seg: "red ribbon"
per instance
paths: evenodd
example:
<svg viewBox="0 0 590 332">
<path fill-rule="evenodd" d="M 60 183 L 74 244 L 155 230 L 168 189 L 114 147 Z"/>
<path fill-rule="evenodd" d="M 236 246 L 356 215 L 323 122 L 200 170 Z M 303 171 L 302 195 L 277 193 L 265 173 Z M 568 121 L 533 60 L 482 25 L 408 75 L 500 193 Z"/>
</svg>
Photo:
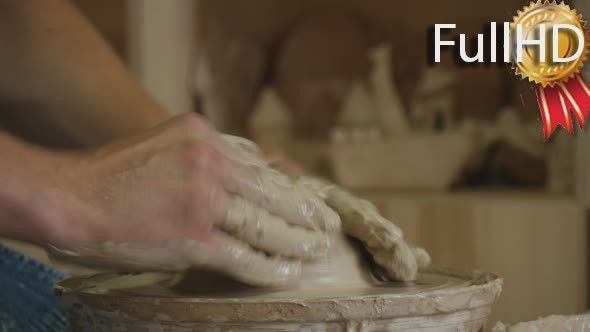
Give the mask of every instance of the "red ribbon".
<svg viewBox="0 0 590 332">
<path fill-rule="evenodd" d="M 572 135 L 574 131 L 573 120 L 570 113 L 573 112 L 580 127 L 583 128 L 590 110 L 590 86 L 579 73 L 564 83 L 562 82 L 557 83 L 552 87 L 546 87 L 538 86 L 536 90 L 537 98 L 539 105 L 544 126 L 544 136 L 546 141 L 556 129 L 560 125 L 566 129 Z"/>
</svg>

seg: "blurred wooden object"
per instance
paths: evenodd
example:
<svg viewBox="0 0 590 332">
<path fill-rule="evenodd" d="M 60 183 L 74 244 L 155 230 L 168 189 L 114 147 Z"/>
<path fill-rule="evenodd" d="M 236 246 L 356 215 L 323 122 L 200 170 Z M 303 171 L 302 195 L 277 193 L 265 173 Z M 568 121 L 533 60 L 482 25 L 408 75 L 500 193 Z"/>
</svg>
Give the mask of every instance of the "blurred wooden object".
<svg viewBox="0 0 590 332">
<path fill-rule="evenodd" d="M 386 78 L 373 85 L 372 95 L 380 115 L 389 114 L 389 120 L 403 125 L 389 126 L 383 117 L 377 122 L 370 124 L 358 115 L 354 116 L 356 123 L 351 120 L 344 126 L 340 124 L 334 130 L 331 162 L 336 181 L 346 186 L 357 188 L 418 189 L 450 190 L 452 186 L 525 186 L 543 188 L 547 174 L 551 185 L 550 190 L 555 193 L 569 193 L 567 183 L 571 181 L 571 141 L 560 139 L 545 145 L 536 131 L 531 134 L 531 124 L 522 122 L 515 108 L 508 107 L 498 111 L 498 118 L 493 121 L 462 120 L 459 126 L 454 119 L 455 106 L 454 97 L 455 75 L 442 69 L 427 69 L 420 80 L 414 100 L 410 105 L 410 123 L 406 123 L 406 113 L 401 111 L 402 106 L 392 97 L 397 88 Z M 345 105 L 358 108 L 357 113 L 370 111 L 369 102 Z M 380 93 L 377 86 L 385 87 L 393 93 Z M 546 163 L 552 163 L 551 172 L 546 172 Z M 348 99 L 355 101 L 354 89 Z M 347 109 L 347 114 L 355 111 Z"/>
<path fill-rule="evenodd" d="M 193 16 L 196 1 L 189 0 L 159 1 L 127 0 L 127 15 L 128 57 L 131 70 L 145 89 L 171 114 L 189 112 L 193 110 L 193 103 L 188 82 L 190 75 L 189 67 L 191 54 L 191 47 L 195 38 L 194 29 L 199 16 Z"/>
<path fill-rule="evenodd" d="M 565 130 L 561 129 L 560 131 L 555 133 L 548 144 L 547 159 L 548 176 L 547 183 L 547 188 L 550 192 L 558 194 L 570 194 L 574 192 L 574 177 L 575 169 L 574 160 L 575 138 L 569 135 Z"/>
<path fill-rule="evenodd" d="M 530 187 L 537 189 L 542 189 L 546 183 L 550 174 L 552 174 L 552 179 L 559 178 L 561 173 L 556 174 L 548 172 L 546 166 L 547 162 L 545 156 L 535 156 L 515 146 L 504 141 L 499 141 L 490 145 L 486 150 L 485 163 L 479 171 L 479 178 L 485 178 L 487 183 L 481 185 L 495 186 Z M 547 186 L 548 191 L 553 189 Z M 568 192 L 557 192 L 564 194 Z"/>
<path fill-rule="evenodd" d="M 332 115 L 338 112 L 337 104 L 341 103 L 342 95 L 349 85 L 349 80 L 327 79 L 325 74 L 347 62 L 350 68 L 356 68 L 355 62 L 351 62 L 357 53 L 351 46 L 356 45 L 359 34 L 355 24 L 363 30 L 361 39 L 372 45 L 384 42 L 392 43 L 391 74 L 399 91 L 401 103 L 406 109 L 415 95 L 421 74 L 427 65 L 426 33 L 434 21 L 449 21 L 457 23 L 457 33 L 467 33 L 471 35 L 482 32 L 482 22 L 505 21 L 507 12 L 517 12 L 527 1 L 502 0 L 479 5 L 477 10 L 457 11 L 452 8 L 468 8 L 473 4 L 466 0 L 449 0 L 444 5 L 432 1 L 426 7 L 410 2 L 398 3 L 385 0 L 366 2 L 355 0 L 284 1 L 258 0 L 243 2 L 228 0 L 200 0 L 197 11 L 198 39 L 205 40 L 208 34 L 215 35 L 214 31 L 237 31 L 244 40 L 264 49 L 268 57 L 267 71 L 269 81 L 274 76 L 280 77 L 284 75 L 281 68 L 290 67 L 286 81 L 295 87 L 278 88 L 289 107 L 298 117 L 298 131 L 325 138 L 326 130 L 334 120 Z M 445 51 L 439 68 L 446 68 L 456 71 L 457 79 L 455 119 L 472 118 L 493 120 L 499 107 L 511 102 L 523 109 L 523 113 L 534 118 L 538 115 L 533 91 L 524 89 L 515 93 L 513 73 L 502 65 L 457 68 L 451 51 Z M 318 72 L 304 89 L 296 82 L 309 72 Z M 331 17 L 351 17 L 360 22 L 336 23 Z M 348 39 L 339 37 L 339 32 L 334 32 L 335 24 L 341 25 L 342 35 L 346 35 Z M 286 52 L 291 53 L 290 60 L 283 59 Z M 284 48 L 290 43 L 295 46 L 288 51 Z M 328 60 L 322 55 L 332 55 Z"/>
<path fill-rule="evenodd" d="M 391 69 L 392 71 L 391 76 L 397 88 L 401 100 L 406 110 L 410 112 L 410 106 L 417 97 L 417 90 L 425 71 L 428 67 L 424 64 L 428 64 L 427 53 L 427 49 L 425 43 L 419 43 L 420 40 L 424 40 L 424 34 L 426 30 L 416 31 L 404 24 L 398 23 L 384 38 L 392 44 Z"/>
<path fill-rule="evenodd" d="M 280 95 L 293 115 L 293 123 L 295 134 L 299 136 L 327 138 L 331 127 L 335 122 L 342 107 L 344 99 L 354 82 L 367 76 L 369 68 L 368 58 L 369 36 L 359 18 L 354 15 L 332 13 L 313 15 L 293 27 L 279 48 L 274 71 L 274 82 Z"/>
<path fill-rule="evenodd" d="M 470 136 L 459 132 L 437 134 L 411 134 L 391 139 L 380 139 L 375 141 L 363 140 L 356 140 L 353 135 L 347 135 L 343 138 L 333 143 L 331 150 L 331 162 L 336 178 L 340 184 L 354 188 L 424 189 L 445 190 L 455 181 L 460 174 L 466 162 L 478 146 Z"/>
<path fill-rule="evenodd" d="M 338 126 L 347 128 L 370 127 L 377 127 L 380 123 L 378 114 L 373 96 L 370 93 L 365 82 L 359 79 L 358 81 L 354 82 L 347 96 L 345 96 L 343 101 L 342 110 L 337 120 Z"/>
<path fill-rule="evenodd" d="M 473 137 L 479 140 L 481 148 L 472 157 L 462 179 L 463 183 L 457 183 L 454 187 L 497 187 L 528 188 L 542 191 L 551 189 L 546 186 L 550 179 L 564 178 L 563 168 L 554 167 L 551 172 L 547 171 L 547 164 L 551 158 L 550 151 L 556 150 L 554 142 L 545 143 L 536 123 L 522 121 L 518 109 L 508 106 L 498 111 L 498 118 L 495 122 L 466 120 L 461 123 L 461 129 L 473 133 Z M 567 194 L 571 192 L 561 192 Z"/>
<path fill-rule="evenodd" d="M 403 229 L 406 239 L 423 247 L 431 254 L 434 265 L 479 269 L 496 273 L 505 278 L 505 286 L 499 301 L 493 309 L 492 325 L 495 321 L 514 322 L 535 319 L 540 316 L 552 314 L 578 314 L 587 310 L 586 290 L 587 286 L 587 224 L 585 214 L 579 204 L 572 198 L 534 192 L 470 192 L 451 194 L 399 193 L 377 192 L 360 193 L 377 204 L 382 213 Z"/>
<path fill-rule="evenodd" d="M 196 76 L 194 90 L 194 97 L 199 102 L 197 111 L 205 115 L 220 131 L 228 134 L 246 137 L 250 137 L 249 125 L 255 102 L 263 83 L 263 77 L 268 64 L 265 51 L 255 40 L 251 40 L 225 25 L 220 24 L 218 29 L 206 35 L 199 43 L 199 51 L 196 62 Z"/>
<path fill-rule="evenodd" d="M 419 78 L 415 94 L 411 99 L 409 114 L 409 119 L 413 128 L 417 131 L 424 131 L 428 132 L 449 130 L 455 126 L 457 117 L 456 112 L 457 108 L 456 95 L 456 73 L 447 69 L 434 67 L 424 70 Z"/>
<path fill-rule="evenodd" d="M 574 166 L 575 192 L 580 202 L 586 209 L 590 210 L 590 176 L 589 172 L 590 168 L 590 155 L 589 151 L 590 147 L 590 138 L 589 129 L 584 132 L 580 132 L 575 143 L 575 155 Z"/>
<path fill-rule="evenodd" d="M 391 75 L 392 69 L 391 58 L 391 45 L 385 43 L 372 49 L 370 55 L 372 66 L 370 77 L 376 108 L 380 118 L 379 125 L 384 134 L 390 136 L 394 136 L 407 135 L 411 130 L 407 117 L 407 111 L 405 111 L 397 87 L 394 83 Z M 403 50 L 397 50 L 399 53 Z"/>
<path fill-rule="evenodd" d="M 255 105 L 250 123 L 252 133 L 255 134 L 254 139 L 258 140 L 263 140 L 276 143 L 285 141 L 290 139 L 290 115 L 285 105 L 278 95 L 277 91 L 272 87 L 265 87 L 260 93 L 257 101 Z"/>
</svg>

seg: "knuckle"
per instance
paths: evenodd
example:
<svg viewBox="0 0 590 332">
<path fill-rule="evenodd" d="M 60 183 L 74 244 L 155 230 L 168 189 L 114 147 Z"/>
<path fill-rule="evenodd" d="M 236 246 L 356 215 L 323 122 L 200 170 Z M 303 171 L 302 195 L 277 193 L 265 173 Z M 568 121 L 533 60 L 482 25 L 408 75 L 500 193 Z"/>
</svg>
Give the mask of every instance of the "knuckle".
<svg viewBox="0 0 590 332">
<path fill-rule="evenodd" d="M 220 157 L 216 150 L 209 146 L 201 142 L 194 140 L 192 140 L 185 143 L 183 147 L 183 157 L 187 164 L 190 169 L 194 171 L 205 170 L 210 170 L 214 169 L 215 165 L 219 165 Z"/>
<path fill-rule="evenodd" d="M 186 136 L 193 137 L 197 135 L 202 135 L 210 130 L 209 126 L 205 120 L 198 115 L 194 113 L 186 113 L 176 117 L 173 123 L 173 127 L 179 131 Z"/>
</svg>

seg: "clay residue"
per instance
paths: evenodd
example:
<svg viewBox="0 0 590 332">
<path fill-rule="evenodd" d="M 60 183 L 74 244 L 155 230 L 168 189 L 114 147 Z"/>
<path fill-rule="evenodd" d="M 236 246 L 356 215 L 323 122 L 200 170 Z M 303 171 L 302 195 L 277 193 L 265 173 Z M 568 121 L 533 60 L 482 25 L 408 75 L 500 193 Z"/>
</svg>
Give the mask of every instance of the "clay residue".
<svg viewBox="0 0 590 332">
<path fill-rule="evenodd" d="M 247 140 L 235 137 L 219 135 L 212 142 L 214 148 L 231 162 L 246 167 L 234 167 L 223 173 L 222 186 L 212 187 L 208 193 L 210 206 L 195 207 L 215 211 L 203 216 L 214 219 L 213 228 L 205 239 L 195 240 L 193 234 L 177 235 L 179 238 L 148 241 L 142 238 L 135 238 L 129 242 L 127 238 L 99 243 L 91 243 L 83 247 L 65 248 L 50 247 L 52 254 L 64 260 L 82 265 L 124 271 L 183 271 L 192 267 L 221 272 L 243 282 L 254 285 L 269 287 L 290 285 L 300 278 L 302 262 L 326 257 L 330 246 L 329 235 L 340 232 L 340 217 L 313 190 L 269 166 L 259 153 L 255 144 Z"/>
<path fill-rule="evenodd" d="M 93 291 L 92 284 L 98 286 L 106 281 L 104 277 L 80 278 L 63 281 L 57 287 L 57 293 L 61 303 L 66 305 L 66 310 L 75 322 L 74 326 L 90 331 L 109 331 L 108 326 L 99 326 L 95 324 L 107 324 L 151 331 L 176 328 L 203 329 L 214 326 L 221 330 L 238 329 L 246 331 L 274 330 L 297 331 L 303 326 L 320 330 L 328 325 L 337 330 L 363 331 L 370 330 L 403 330 L 409 327 L 423 327 L 433 331 L 442 326 L 464 331 L 479 331 L 488 317 L 501 289 L 502 280 L 493 275 L 450 272 L 445 269 L 419 274 L 416 284 L 393 283 L 389 288 L 372 287 L 374 294 L 360 293 L 357 289 L 339 290 L 335 296 L 329 296 L 327 290 L 320 294 L 305 296 L 305 293 L 288 295 L 275 292 L 233 296 L 229 293 L 222 297 L 190 295 L 145 293 L 145 289 L 99 293 Z M 484 284 L 481 280 L 490 280 Z"/>
<path fill-rule="evenodd" d="M 345 233 L 361 241 L 376 263 L 385 270 L 392 280 L 410 281 L 416 278 L 418 270 L 428 265 L 430 258 L 424 250 L 407 244 L 400 229 L 395 224 L 381 216 L 374 205 L 331 183 L 307 177 L 289 177 L 271 168 L 263 161 L 256 145 L 247 140 L 223 135 L 216 144 L 216 149 L 237 163 L 248 166 L 258 174 L 255 183 L 239 181 L 239 174 L 230 174 L 239 188 L 232 188 L 232 201 L 225 211 L 225 218 L 216 225 L 211 234 L 212 241 L 200 242 L 195 240 L 179 239 L 160 244 L 118 243 L 107 242 L 97 245 L 67 250 L 52 247 L 52 254 L 79 264 L 112 268 L 124 271 L 183 271 L 192 267 L 224 273 L 242 282 L 265 287 L 292 286 L 300 279 L 302 262 L 316 261 L 329 255 L 336 256 L 329 252 L 331 239 L 341 237 L 340 224 Z M 359 275 L 368 273 L 366 265 L 351 263 L 347 272 L 340 271 L 327 260 L 324 265 L 334 268 L 331 278 L 336 274 Z M 257 201 L 249 201 L 237 193 L 253 193 L 249 197 L 257 197 Z M 351 253 L 351 260 L 357 255 Z M 339 284 L 337 278 L 332 282 Z"/>
<path fill-rule="evenodd" d="M 427 266 L 430 262 L 430 257 L 424 249 L 411 246 L 404 240 L 402 231 L 391 221 L 384 218 L 373 204 L 366 200 L 357 197 L 340 187 L 322 180 L 306 177 L 301 177 L 298 182 L 309 187 L 326 199 L 327 204 L 339 214 L 344 232 L 349 235 L 360 240 L 372 256 L 375 262 L 382 267 L 393 280 L 410 281 L 415 279 L 419 269 Z"/>
<path fill-rule="evenodd" d="M 93 267 L 108 267 L 115 270 L 124 271 L 183 271 L 195 266 L 208 270 L 221 272 L 245 283 L 270 287 L 287 285 L 296 281 L 301 273 L 301 262 L 296 260 L 287 260 L 280 258 L 267 257 L 264 253 L 255 251 L 245 243 L 237 241 L 225 233 L 217 232 L 216 243 L 212 245 L 192 240 L 169 241 L 160 246 L 150 246 L 107 242 L 97 246 L 87 248 L 81 247 L 71 251 L 55 248 L 51 249 L 52 257 L 63 258 L 70 262 Z"/>
<path fill-rule="evenodd" d="M 531 331 L 540 332 L 574 331 L 590 331 L 590 314 L 585 314 L 583 315 L 566 316 L 558 315 L 554 315 L 542 318 L 532 321 L 513 324 L 506 324 L 499 322 L 493 327 L 492 332 L 527 332 Z"/>
<path fill-rule="evenodd" d="M 409 281 L 414 280 L 419 269 L 427 266 L 430 262 L 430 257 L 424 249 L 408 245 L 403 236 L 403 232 L 391 221 L 384 218 L 373 204 L 368 201 L 355 196 L 341 187 L 323 180 L 305 176 L 295 178 L 293 187 L 304 192 L 308 191 L 323 198 L 329 207 L 333 209 L 339 216 L 345 233 L 360 240 L 366 248 L 372 255 L 374 261 L 386 271 L 389 277 L 394 280 Z M 257 161 L 260 153 L 256 145 L 249 141 L 238 137 L 224 136 L 224 140 L 231 146 L 240 148 L 241 154 L 238 159 Z"/>
</svg>

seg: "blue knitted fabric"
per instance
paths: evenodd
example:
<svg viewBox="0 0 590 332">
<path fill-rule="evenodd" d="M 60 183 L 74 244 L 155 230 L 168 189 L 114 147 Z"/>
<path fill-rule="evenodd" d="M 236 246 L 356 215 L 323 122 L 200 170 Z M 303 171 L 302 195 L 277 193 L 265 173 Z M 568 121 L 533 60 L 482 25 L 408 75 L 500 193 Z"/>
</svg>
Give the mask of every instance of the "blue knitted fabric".
<svg viewBox="0 0 590 332">
<path fill-rule="evenodd" d="M 62 310 L 58 304 L 53 294 L 53 285 L 58 281 L 64 279 L 66 275 L 53 268 L 0 244 L 0 332 L 4 332 L 69 331 L 68 323 Z"/>
</svg>

